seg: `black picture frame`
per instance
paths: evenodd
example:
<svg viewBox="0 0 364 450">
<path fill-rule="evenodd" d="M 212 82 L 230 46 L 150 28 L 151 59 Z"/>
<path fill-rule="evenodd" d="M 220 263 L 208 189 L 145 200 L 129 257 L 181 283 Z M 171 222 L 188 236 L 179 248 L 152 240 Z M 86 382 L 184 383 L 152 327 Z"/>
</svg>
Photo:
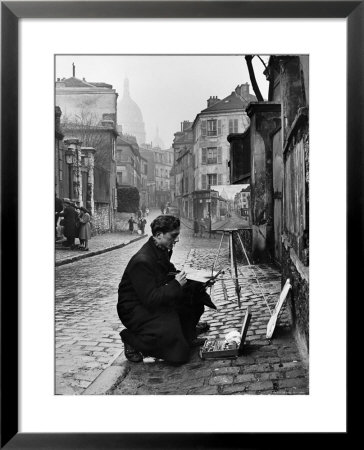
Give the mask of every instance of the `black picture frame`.
<svg viewBox="0 0 364 450">
<path fill-rule="evenodd" d="M 364 124 L 363 118 L 364 90 L 364 1 L 257 1 L 167 1 L 116 1 L 112 2 L 102 1 L 86 2 L 9 1 L 1 2 L 1 229 L 1 429 L 1 448 L 12 449 L 46 449 L 147 448 L 257 448 L 267 441 L 271 447 L 272 434 L 238 433 L 186 433 L 182 434 L 156 433 L 18 433 L 18 426 L 18 291 L 18 243 L 15 237 L 18 233 L 18 58 L 19 51 L 18 24 L 20 18 L 230 18 L 347 18 L 347 54 L 347 241 L 347 300 L 360 300 L 354 297 L 363 273 L 363 199 L 364 189 L 363 174 Z M 284 448 L 289 440 L 295 441 L 298 437 L 283 433 L 279 435 L 280 448 Z M 339 433 L 335 438 L 336 442 L 348 437 L 350 429 L 348 424 L 347 433 Z M 308 432 L 300 437 L 300 445 L 310 437 Z M 327 437 L 315 435 L 316 441 L 324 441 Z M 334 75 L 328 67 L 328 77 Z"/>
</svg>

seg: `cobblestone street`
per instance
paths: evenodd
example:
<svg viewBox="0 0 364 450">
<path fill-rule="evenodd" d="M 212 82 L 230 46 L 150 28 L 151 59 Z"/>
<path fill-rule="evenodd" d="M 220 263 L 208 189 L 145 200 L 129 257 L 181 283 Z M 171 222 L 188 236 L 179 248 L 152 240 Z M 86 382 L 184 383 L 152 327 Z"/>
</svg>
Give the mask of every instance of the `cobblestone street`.
<svg viewBox="0 0 364 450">
<path fill-rule="evenodd" d="M 102 393 L 117 395 L 131 394 L 308 394 L 308 375 L 293 339 L 285 309 L 280 315 L 273 338 L 269 340 L 265 339 L 266 329 L 270 314 L 256 280 L 256 272 L 264 295 L 273 311 L 281 290 L 280 273 L 268 265 L 254 266 L 255 272 L 248 266 L 239 265 L 239 282 L 241 286 L 241 308 L 238 307 L 234 284 L 230 277 L 227 240 L 223 244 L 220 258 L 217 265 L 225 270 L 224 279 L 216 281 L 212 292 L 213 300 L 217 307 L 217 311 L 207 308 L 201 320 L 208 321 L 211 328 L 205 336 L 219 336 L 234 328 L 240 329 L 247 305 L 251 307 L 252 317 L 246 340 L 243 355 L 236 359 L 214 360 L 201 360 L 196 348 L 189 363 L 179 367 L 172 367 L 162 362 L 132 364 L 125 360 L 119 333 L 122 327 L 116 312 L 117 290 L 123 271 L 130 258 L 146 241 L 146 237 L 119 249 L 56 267 L 56 394 L 82 394 L 108 368 L 125 367 L 126 377 L 117 381 Z M 198 268 L 211 268 L 217 254 L 219 239 L 193 238 L 189 222 L 183 221 L 180 241 L 175 247 L 172 261 L 177 267 L 183 265 Z M 149 221 L 146 230 L 150 232 Z"/>
</svg>

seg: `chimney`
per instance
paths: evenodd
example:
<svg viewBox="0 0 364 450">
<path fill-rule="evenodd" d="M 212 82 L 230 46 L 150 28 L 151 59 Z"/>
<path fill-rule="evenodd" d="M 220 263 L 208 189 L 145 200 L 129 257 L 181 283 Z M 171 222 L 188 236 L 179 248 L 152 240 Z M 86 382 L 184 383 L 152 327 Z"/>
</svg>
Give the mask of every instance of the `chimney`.
<svg viewBox="0 0 364 450">
<path fill-rule="evenodd" d="M 190 127 L 191 126 L 191 122 L 186 120 L 184 121 L 183 122 L 182 127 L 182 131 L 183 131 Z"/>
<path fill-rule="evenodd" d="M 242 97 L 249 95 L 249 86 L 250 86 L 247 82 L 244 84 L 239 85 L 235 88 L 235 92 Z"/>
<path fill-rule="evenodd" d="M 75 76 L 75 65 L 76 64 L 72 63 L 73 75 L 74 78 Z"/>
<path fill-rule="evenodd" d="M 210 96 L 210 97 L 207 101 L 207 107 L 210 107 L 220 101 L 217 96 Z"/>
</svg>

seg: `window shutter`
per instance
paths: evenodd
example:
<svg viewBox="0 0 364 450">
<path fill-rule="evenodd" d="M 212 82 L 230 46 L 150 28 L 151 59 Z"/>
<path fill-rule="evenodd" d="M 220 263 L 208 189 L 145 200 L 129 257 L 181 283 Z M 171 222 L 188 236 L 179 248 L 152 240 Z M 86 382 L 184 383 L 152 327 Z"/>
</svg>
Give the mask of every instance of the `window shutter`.
<svg viewBox="0 0 364 450">
<path fill-rule="evenodd" d="M 222 163 L 222 148 L 220 147 L 218 147 L 217 158 L 217 163 L 220 164 Z"/>
<path fill-rule="evenodd" d="M 230 118 L 229 123 L 229 134 L 230 134 L 234 132 L 233 129 L 233 122 Z"/>
<path fill-rule="evenodd" d="M 224 184 L 222 182 L 222 174 L 218 174 L 218 180 L 217 184 L 220 185 Z"/>
<path fill-rule="evenodd" d="M 222 133 L 221 120 L 218 120 L 217 123 L 218 128 L 217 133 L 219 135 L 223 134 Z"/>
<path fill-rule="evenodd" d="M 202 120 L 201 123 L 201 134 L 202 136 L 206 136 L 207 134 L 207 125 L 206 120 Z"/>
<path fill-rule="evenodd" d="M 234 133 L 238 133 L 238 119 L 234 119 Z"/>
<path fill-rule="evenodd" d="M 202 190 L 206 190 L 207 188 L 207 184 L 206 175 L 202 174 Z"/>
<path fill-rule="evenodd" d="M 207 148 L 202 148 L 202 164 L 207 164 Z"/>
</svg>

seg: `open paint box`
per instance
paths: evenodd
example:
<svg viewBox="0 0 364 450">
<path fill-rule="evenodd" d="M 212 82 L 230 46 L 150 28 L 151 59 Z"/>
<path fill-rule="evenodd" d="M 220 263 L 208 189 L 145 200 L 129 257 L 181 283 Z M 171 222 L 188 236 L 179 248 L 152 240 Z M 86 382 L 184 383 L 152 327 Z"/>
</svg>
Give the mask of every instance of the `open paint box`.
<svg viewBox="0 0 364 450">
<path fill-rule="evenodd" d="M 252 314 L 251 313 L 250 307 L 248 307 L 245 314 L 240 335 L 240 343 L 234 342 L 229 342 L 224 338 L 211 339 L 207 339 L 204 344 L 200 349 L 200 357 L 203 359 L 230 358 L 237 358 L 242 351 L 244 343 L 250 322 Z"/>
</svg>

